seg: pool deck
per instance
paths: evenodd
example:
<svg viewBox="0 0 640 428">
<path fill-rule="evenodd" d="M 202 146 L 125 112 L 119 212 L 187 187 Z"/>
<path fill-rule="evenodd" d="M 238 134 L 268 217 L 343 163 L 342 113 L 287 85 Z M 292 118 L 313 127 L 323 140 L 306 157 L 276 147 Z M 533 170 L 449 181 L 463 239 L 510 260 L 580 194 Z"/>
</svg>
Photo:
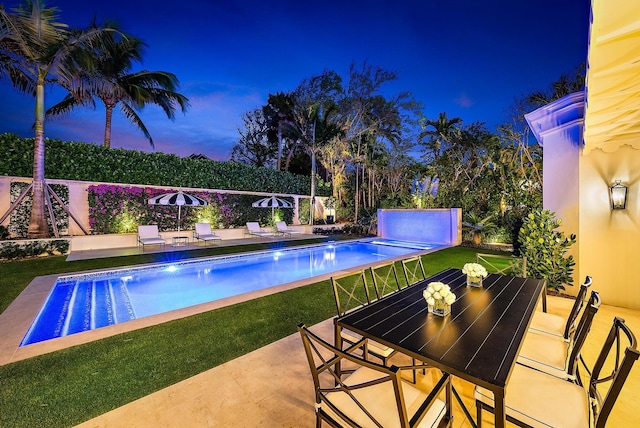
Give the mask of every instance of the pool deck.
<svg viewBox="0 0 640 428">
<path fill-rule="evenodd" d="M 315 239 L 320 240 L 328 238 L 324 235 L 310 234 L 298 234 L 289 236 L 277 236 L 260 238 L 254 237 L 250 237 L 238 239 L 223 239 L 206 245 L 200 242 L 190 242 L 186 245 L 176 246 L 169 244 L 162 246 L 155 246 L 144 248 L 141 246 L 99 249 L 72 251 L 65 260 L 69 261 L 126 256 L 172 252 L 188 251 L 219 247 L 236 246 L 274 242 L 305 240 Z"/>
<path fill-rule="evenodd" d="M 81 428 L 105 428 L 131 426 L 142 428 L 195 426 L 200 427 L 313 427 L 315 422 L 314 411 L 314 394 L 311 376 L 302 344 L 298 334 L 294 334 L 222 365 L 199 374 L 78 425 Z M 594 324 L 583 349 L 583 354 L 588 365 L 593 364 L 615 315 L 624 318 L 633 331 L 640 332 L 640 311 L 602 305 L 594 320 Z M 632 371 L 610 415 L 607 426 L 611 428 L 640 426 L 640 414 L 637 410 L 640 397 L 640 369 L 636 366 Z M 467 408 L 475 415 L 472 384 L 456 378 L 453 385 L 461 396 Z M 573 303 L 571 299 L 548 296 L 548 312 L 566 317 Z M 330 318 L 310 328 L 318 334 L 330 340 L 333 336 L 333 324 Z M 458 404 L 454 402 L 452 427 L 470 427 Z M 429 375 L 419 378 L 418 386 L 428 391 L 433 379 Z M 483 425 L 493 426 L 492 414 L 483 412 Z M 395 359 L 396 364 L 410 364 L 410 360 L 405 361 Z"/>
</svg>

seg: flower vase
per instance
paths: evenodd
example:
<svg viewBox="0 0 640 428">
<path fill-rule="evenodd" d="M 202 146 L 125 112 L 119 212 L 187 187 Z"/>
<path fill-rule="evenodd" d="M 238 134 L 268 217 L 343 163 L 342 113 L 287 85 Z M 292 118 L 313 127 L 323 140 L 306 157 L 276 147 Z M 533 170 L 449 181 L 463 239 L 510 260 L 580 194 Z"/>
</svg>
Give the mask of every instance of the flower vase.
<svg viewBox="0 0 640 428">
<path fill-rule="evenodd" d="M 482 287 L 482 276 L 480 276 L 476 277 L 467 275 L 467 286 L 476 287 Z"/>
<path fill-rule="evenodd" d="M 444 302 L 437 302 L 433 305 L 428 304 L 428 312 L 443 317 L 451 313 L 451 305 Z"/>
</svg>

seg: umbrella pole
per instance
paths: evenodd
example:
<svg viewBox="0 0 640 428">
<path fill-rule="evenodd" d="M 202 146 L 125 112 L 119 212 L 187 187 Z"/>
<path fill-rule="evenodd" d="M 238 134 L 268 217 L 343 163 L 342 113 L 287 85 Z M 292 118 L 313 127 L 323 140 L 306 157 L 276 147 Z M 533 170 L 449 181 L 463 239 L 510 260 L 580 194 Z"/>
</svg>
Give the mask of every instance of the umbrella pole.
<svg viewBox="0 0 640 428">
<path fill-rule="evenodd" d="M 181 216 L 181 205 L 177 205 L 179 206 L 178 224 L 178 238 L 180 235 L 180 224 L 181 220 L 180 222 Z"/>
</svg>

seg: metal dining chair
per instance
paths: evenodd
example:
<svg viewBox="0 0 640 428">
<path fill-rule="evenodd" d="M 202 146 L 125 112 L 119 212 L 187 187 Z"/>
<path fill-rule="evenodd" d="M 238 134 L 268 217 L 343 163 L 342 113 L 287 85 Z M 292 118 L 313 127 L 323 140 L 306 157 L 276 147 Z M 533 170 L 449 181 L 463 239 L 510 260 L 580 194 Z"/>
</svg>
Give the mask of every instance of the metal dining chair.
<svg viewBox="0 0 640 428">
<path fill-rule="evenodd" d="M 575 331 L 570 336 L 569 341 L 565 341 L 563 337 L 553 336 L 529 330 L 523 341 L 517 361 L 518 363 L 560 378 L 581 384 L 577 370 L 578 364 L 581 357 L 581 350 L 589 332 L 595 315 L 601 304 L 600 297 L 598 291 L 592 291 Z"/>
<path fill-rule="evenodd" d="M 507 420 L 519 426 L 528 427 L 532 426 L 559 427 L 604 428 L 613 407 L 622 389 L 631 369 L 640 355 L 637 348 L 636 338 L 623 319 L 616 317 L 590 374 L 586 387 L 572 383 L 522 365 L 516 364 L 510 377 L 505 396 L 506 414 Z M 493 412 L 493 394 L 487 389 L 477 386 L 474 391 L 477 413 L 476 417 L 477 427 L 482 428 L 482 410 Z M 621 358 L 620 352 L 624 345 L 623 341 L 628 343 Z M 603 368 L 607 371 L 601 376 Z"/>
<path fill-rule="evenodd" d="M 575 329 L 579 314 L 584 304 L 587 297 L 587 293 L 592 284 L 592 277 L 587 275 L 583 284 L 581 284 L 570 312 L 568 318 L 564 318 L 560 316 L 538 311 L 534 313 L 529 329 L 536 332 L 543 333 L 558 337 L 562 337 L 567 341 L 569 341 L 570 336 Z"/>
<path fill-rule="evenodd" d="M 420 256 L 410 257 L 412 258 L 403 259 L 401 262 L 407 286 L 412 285 L 426 278 L 424 267 Z"/>
<path fill-rule="evenodd" d="M 389 263 L 369 268 L 370 274 L 373 280 L 374 288 L 377 298 L 380 298 L 389 293 L 401 290 L 400 289 L 400 284 L 398 280 L 396 265 L 393 261 Z"/>
<path fill-rule="evenodd" d="M 371 302 L 369 286 L 367 282 L 364 269 L 356 272 L 330 278 L 334 294 L 338 316 L 340 317 L 357 308 Z M 387 365 L 387 361 L 396 351 L 392 348 L 374 341 L 368 341 L 364 350 L 364 358 L 371 355 L 381 360 L 384 365 Z M 361 336 L 351 331 L 340 328 L 336 323 L 335 328 L 335 344 L 344 342 L 350 346 L 361 340 Z"/>
<path fill-rule="evenodd" d="M 349 426 L 354 427 L 416 427 L 423 428 L 439 426 L 451 409 L 437 396 L 451 388 L 450 374 L 443 374 L 428 393 L 414 386 L 402 378 L 402 372 L 423 369 L 419 366 L 387 367 L 362 358 L 352 352 L 366 345 L 368 339 L 364 338 L 344 350 L 337 348 L 308 330 L 304 324 L 299 324 L 298 329 L 301 336 L 314 384 L 315 402 L 316 428 L 321 427 L 324 421 L 333 427 Z M 340 368 L 347 365 L 353 367 L 354 371 L 346 372 Z"/>
</svg>

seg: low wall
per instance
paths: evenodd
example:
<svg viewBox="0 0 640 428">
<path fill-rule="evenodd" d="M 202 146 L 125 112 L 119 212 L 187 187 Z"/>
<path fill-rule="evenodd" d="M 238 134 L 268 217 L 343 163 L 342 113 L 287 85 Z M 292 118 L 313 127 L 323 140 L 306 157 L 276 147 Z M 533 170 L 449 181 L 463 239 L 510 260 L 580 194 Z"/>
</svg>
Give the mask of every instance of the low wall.
<svg viewBox="0 0 640 428">
<path fill-rule="evenodd" d="M 114 234 L 79 236 L 74 236 L 70 238 L 70 252 L 79 251 L 93 250 L 117 248 L 128 248 L 137 246 L 137 233 L 128 233 L 124 234 Z M 224 240 L 242 239 L 246 237 L 245 234 L 246 228 L 237 228 L 233 229 L 214 229 L 213 232 Z M 301 225 L 299 226 L 288 226 L 292 229 L 305 234 L 312 234 L 312 227 Z M 161 237 L 170 243 L 172 237 L 178 236 L 178 231 L 159 232 Z M 193 230 L 181 230 L 180 236 L 188 236 L 191 242 L 193 239 Z"/>
<path fill-rule="evenodd" d="M 176 186 L 160 186 L 118 183 L 106 183 L 82 181 L 47 179 L 47 184 L 59 184 L 66 185 L 69 190 L 69 209 L 87 231 L 90 231 L 89 221 L 88 186 L 106 184 L 115 186 L 165 189 L 171 191 L 175 190 Z M 299 217 L 299 204 L 301 199 L 309 199 L 310 196 L 305 195 L 259 192 L 240 191 L 221 189 L 181 188 L 184 192 L 201 191 L 222 194 L 232 194 L 253 195 L 257 198 L 270 196 L 283 197 L 290 197 L 294 199 L 293 220 L 294 225 L 300 224 Z M 10 186 L 12 181 L 30 183 L 33 179 L 22 177 L 0 176 L 0 219 L 11 207 Z M 69 227 L 66 234 L 71 236 L 84 235 L 84 231 L 69 217 Z M 316 204 L 316 218 L 324 217 L 322 202 L 327 198 L 318 196 Z M 8 227 L 10 220 L 10 216 L 0 225 Z M 134 236 L 134 246 L 135 244 L 135 233 Z"/>
<path fill-rule="evenodd" d="M 431 243 L 445 245 L 459 245 L 462 241 L 462 211 L 459 207 L 449 209 L 378 209 L 378 236 L 383 238 Z"/>
</svg>

